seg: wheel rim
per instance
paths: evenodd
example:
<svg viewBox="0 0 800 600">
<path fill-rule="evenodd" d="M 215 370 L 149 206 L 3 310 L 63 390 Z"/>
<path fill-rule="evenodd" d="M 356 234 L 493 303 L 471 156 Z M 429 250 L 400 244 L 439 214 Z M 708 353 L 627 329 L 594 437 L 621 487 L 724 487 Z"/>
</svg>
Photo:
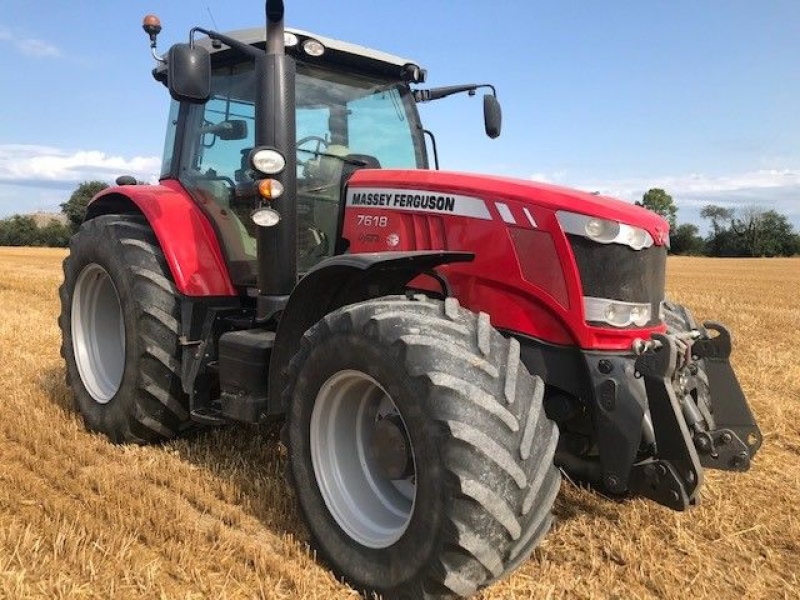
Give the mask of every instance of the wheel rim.
<svg viewBox="0 0 800 600">
<path fill-rule="evenodd" d="M 121 383 L 125 364 L 125 335 L 124 322 L 121 304 L 115 285 L 106 270 L 99 265 L 92 263 L 83 268 L 77 280 L 73 294 L 71 316 L 71 325 L 74 355 L 82 383 L 93 399 L 100 404 L 107 404 L 118 391 Z"/>
<path fill-rule="evenodd" d="M 416 492 L 416 458 L 404 421 L 389 394 L 373 379 L 360 371 L 346 370 L 337 373 L 327 380 L 318 393 L 312 413 L 310 429 L 311 458 L 316 479 L 322 496 L 331 514 L 345 533 L 358 543 L 371 548 L 386 548 L 398 540 L 406 530 L 413 514 Z M 407 443 L 405 449 L 410 460 L 403 475 L 395 479 L 388 476 L 380 464 L 370 443 L 379 421 L 392 418 Z"/>
</svg>

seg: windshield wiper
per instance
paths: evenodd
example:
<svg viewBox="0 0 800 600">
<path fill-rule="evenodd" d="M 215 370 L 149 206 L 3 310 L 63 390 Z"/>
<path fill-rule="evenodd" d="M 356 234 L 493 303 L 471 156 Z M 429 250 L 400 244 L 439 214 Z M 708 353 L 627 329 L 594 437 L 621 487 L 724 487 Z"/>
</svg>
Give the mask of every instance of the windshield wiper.
<svg viewBox="0 0 800 600">
<path fill-rule="evenodd" d="M 373 95 L 390 90 L 396 87 L 400 83 L 396 81 L 390 81 L 390 82 L 379 84 L 367 89 L 365 95 Z"/>
<path fill-rule="evenodd" d="M 492 94 L 496 96 L 496 91 L 493 85 L 487 84 L 467 84 L 463 85 L 449 86 L 430 89 L 420 89 L 411 91 L 416 102 L 425 102 L 437 100 L 458 93 L 468 92 L 470 96 L 475 95 L 477 89 L 484 88 L 488 88 L 492 90 Z"/>
</svg>

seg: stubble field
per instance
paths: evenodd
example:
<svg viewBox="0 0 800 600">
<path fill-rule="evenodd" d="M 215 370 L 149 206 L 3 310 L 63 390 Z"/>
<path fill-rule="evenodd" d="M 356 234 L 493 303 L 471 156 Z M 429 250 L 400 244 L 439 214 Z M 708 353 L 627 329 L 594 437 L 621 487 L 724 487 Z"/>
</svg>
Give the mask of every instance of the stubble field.
<svg viewBox="0 0 800 600">
<path fill-rule="evenodd" d="M 56 322 L 63 250 L 2 248 L 0 252 L 0 598 L 354 598 L 355 593 L 335 580 L 306 549 L 307 536 L 282 478 L 283 458 L 273 432 L 242 428 L 225 428 L 159 447 L 121 447 L 86 432 L 71 408 L 71 394 L 64 384 Z M 749 474 L 708 473 L 700 507 L 685 514 L 675 513 L 643 501 L 615 503 L 565 483 L 556 505 L 557 522 L 548 537 L 513 577 L 487 590 L 481 598 L 800 598 L 800 300 L 800 259 L 730 260 L 671 258 L 668 267 L 668 295 L 692 308 L 700 319 L 713 318 L 729 325 L 735 334 L 733 363 L 764 434 L 764 445 Z"/>
</svg>

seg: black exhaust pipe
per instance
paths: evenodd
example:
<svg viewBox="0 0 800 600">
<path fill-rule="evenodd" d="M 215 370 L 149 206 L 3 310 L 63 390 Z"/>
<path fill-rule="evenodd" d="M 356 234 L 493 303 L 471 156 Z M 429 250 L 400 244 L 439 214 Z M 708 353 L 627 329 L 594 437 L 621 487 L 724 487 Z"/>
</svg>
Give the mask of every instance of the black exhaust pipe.
<svg viewBox="0 0 800 600">
<path fill-rule="evenodd" d="M 266 0 L 266 54 L 256 59 L 255 145 L 276 148 L 285 158 L 286 166 L 282 172 L 274 177 L 283 185 L 284 194 L 272 202 L 272 206 L 280 215 L 280 221 L 274 227 L 258 227 L 258 321 L 265 321 L 283 308 L 297 281 L 296 153 L 295 106 L 295 80 L 296 68 L 294 59 L 286 54 L 284 42 L 284 0 Z"/>
</svg>

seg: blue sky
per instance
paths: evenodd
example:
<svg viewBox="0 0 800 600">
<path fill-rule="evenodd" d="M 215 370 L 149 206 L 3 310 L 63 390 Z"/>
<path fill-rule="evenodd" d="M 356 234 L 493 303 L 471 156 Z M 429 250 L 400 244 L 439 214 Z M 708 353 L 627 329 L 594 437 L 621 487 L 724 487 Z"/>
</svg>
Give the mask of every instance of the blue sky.
<svg viewBox="0 0 800 600">
<path fill-rule="evenodd" d="M 436 132 L 443 168 L 530 178 L 608 193 L 633 202 L 651 187 L 664 187 L 677 201 L 679 222 L 699 222 L 699 208 L 708 203 L 776 208 L 800 227 L 800 4 L 797 0 L 742 1 L 568 0 L 438 1 L 286 0 L 288 25 L 410 57 L 428 69 L 430 86 L 482 81 L 496 84 L 504 112 L 504 134 L 494 142 L 483 135 L 480 100 L 460 95 L 421 107 L 424 121 Z M 191 25 L 215 27 L 222 31 L 263 24 L 263 3 L 255 0 L 134 0 L 122 3 L 5 0 L 0 15 L 0 80 L 5 91 L 0 119 L 0 215 L 57 209 L 80 180 L 99 178 L 110 181 L 125 172 L 147 180 L 158 173 L 169 96 L 149 75 L 153 65 L 140 19 L 151 11 L 162 18 L 161 50 L 185 38 Z"/>
</svg>

